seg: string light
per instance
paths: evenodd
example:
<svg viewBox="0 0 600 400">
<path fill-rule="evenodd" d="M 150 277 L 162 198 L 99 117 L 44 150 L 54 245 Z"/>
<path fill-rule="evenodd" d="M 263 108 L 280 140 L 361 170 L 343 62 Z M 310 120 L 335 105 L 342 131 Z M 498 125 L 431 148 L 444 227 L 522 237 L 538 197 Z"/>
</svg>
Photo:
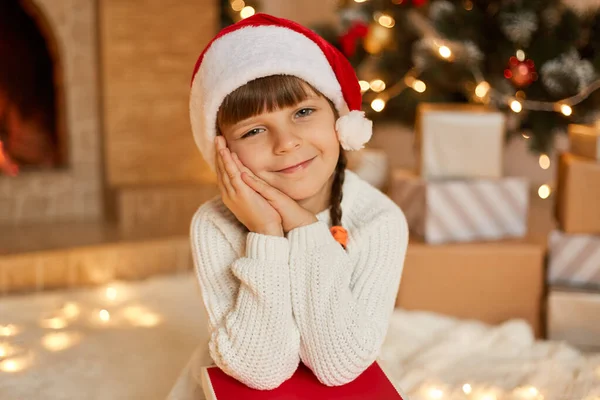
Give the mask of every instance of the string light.
<svg viewBox="0 0 600 400">
<path fill-rule="evenodd" d="M 54 317 L 45 318 L 40 321 L 40 325 L 44 328 L 51 329 L 55 329 L 57 330 L 65 328 L 67 325 L 67 320 L 61 317 L 56 316 Z"/>
<path fill-rule="evenodd" d="M 369 90 L 370 88 L 370 83 L 364 80 L 360 80 L 359 83 L 361 90 L 363 93 Z"/>
<path fill-rule="evenodd" d="M 230 3 L 232 9 L 237 12 L 241 11 L 245 6 L 245 2 L 242 0 L 235 0 Z"/>
<path fill-rule="evenodd" d="M 377 112 L 381 112 L 385 107 L 386 103 L 383 99 L 379 98 L 375 98 L 371 103 L 371 106 L 373 110 Z"/>
<path fill-rule="evenodd" d="M 369 84 L 370 89 L 374 91 L 375 92 L 383 92 L 381 91 L 385 90 L 386 86 L 385 82 L 379 79 L 374 79 L 376 80 L 372 80 Z"/>
<path fill-rule="evenodd" d="M 53 332 L 45 335 L 42 339 L 42 344 L 47 350 L 55 352 L 61 351 L 71 347 L 79 342 L 81 338 L 80 334 L 73 332 Z"/>
<path fill-rule="evenodd" d="M 510 108 L 511 108 L 513 112 L 518 113 L 522 111 L 522 103 L 517 100 L 512 100 L 510 104 Z"/>
<path fill-rule="evenodd" d="M 480 98 L 484 98 L 488 93 L 490 89 L 490 86 L 488 82 L 485 81 L 481 81 L 477 86 L 475 90 L 475 94 Z"/>
<path fill-rule="evenodd" d="M 566 116 L 570 116 L 572 113 L 572 109 L 569 105 L 563 104 L 561 105 L 560 106 L 560 110 L 562 114 Z"/>
<path fill-rule="evenodd" d="M 79 306 L 75 303 L 71 302 L 67 302 L 62 308 L 62 313 L 66 319 L 73 319 L 80 315 L 80 310 Z"/>
<path fill-rule="evenodd" d="M 452 56 L 452 52 L 449 47 L 445 46 L 440 46 L 438 50 L 439 53 L 443 58 L 448 59 Z"/>
<path fill-rule="evenodd" d="M 435 399 L 440 399 L 442 398 L 444 393 L 441 389 L 435 388 L 431 388 L 428 393 L 430 398 Z"/>
<path fill-rule="evenodd" d="M 525 56 L 525 52 L 522 50 L 520 49 L 516 51 L 516 57 L 520 62 L 524 61 L 526 57 Z"/>
<path fill-rule="evenodd" d="M 426 91 L 426 84 L 422 81 L 418 79 L 415 79 L 412 85 L 413 90 L 414 90 L 419 93 L 422 93 Z"/>
<path fill-rule="evenodd" d="M 19 332 L 19 328 L 17 326 L 10 324 L 6 325 L 0 325 L 0 337 L 7 337 L 14 336 Z"/>
<path fill-rule="evenodd" d="M 470 384 L 467 383 L 463 385 L 462 389 L 464 393 L 468 395 L 469 394 L 472 392 L 472 388 Z"/>
<path fill-rule="evenodd" d="M 243 19 L 247 18 L 255 14 L 255 10 L 254 8 L 250 6 L 246 6 L 241 10 L 240 14 Z"/>
<path fill-rule="evenodd" d="M 366 0 L 353 0 L 357 3 L 362 3 L 368 1 Z"/>
<path fill-rule="evenodd" d="M 99 311 L 99 319 L 103 322 L 108 322 L 110 319 L 110 314 L 107 310 L 103 309 Z"/>
<path fill-rule="evenodd" d="M 107 287 L 106 290 L 105 294 L 107 299 L 112 301 L 116 299 L 117 295 L 117 291 L 116 288 L 112 287 Z"/>
<path fill-rule="evenodd" d="M 386 14 L 382 14 L 378 16 L 377 20 L 379 24 L 387 28 L 391 28 L 395 25 L 395 21 L 394 18 L 389 15 Z"/>
<path fill-rule="evenodd" d="M 531 136 L 525 133 L 522 133 L 522 137 L 525 139 L 529 139 L 530 137 Z"/>
<path fill-rule="evenodd" d="M 549 156 L 545 154 L 541 154 L 539 157 L 539 164 L 542 169 L 547 170 L 550 166 L 550 160 Z"/>
<path fill-rule="evenodd" d="M 540 186 L 538 190 L 538 194 L 541 199 L 546 199 L 550 196 L 551 192 L 550 186 L 546 184 L 544 184 Z"/>
</svg>

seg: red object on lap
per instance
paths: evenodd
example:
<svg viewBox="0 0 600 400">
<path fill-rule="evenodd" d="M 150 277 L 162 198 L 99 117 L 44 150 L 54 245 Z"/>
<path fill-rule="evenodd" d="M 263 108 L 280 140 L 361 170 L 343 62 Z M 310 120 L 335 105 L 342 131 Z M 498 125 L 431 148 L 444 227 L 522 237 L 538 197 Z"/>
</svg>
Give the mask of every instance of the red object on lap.
<svg viewBox="0 0 600 400">
<path fill-rule="evenodd" d="M 320 382 L 308 367 L 301 363 L 292 377 L 273 390 L 258 390 L 250 388 L 225 373 L 216 366 L 207 367 L 203 369 L 203 380 L 204 390 L 207 400 L 241 399 L 248 400 L 303 400 L 307 399 L 314 400 L 318 399 L 339 400 L 403 400 L 403 399 L 377 362 L 375 362 L 353 381 L 345 385 L 332 387 L 324 385 Z"/>
</svg>

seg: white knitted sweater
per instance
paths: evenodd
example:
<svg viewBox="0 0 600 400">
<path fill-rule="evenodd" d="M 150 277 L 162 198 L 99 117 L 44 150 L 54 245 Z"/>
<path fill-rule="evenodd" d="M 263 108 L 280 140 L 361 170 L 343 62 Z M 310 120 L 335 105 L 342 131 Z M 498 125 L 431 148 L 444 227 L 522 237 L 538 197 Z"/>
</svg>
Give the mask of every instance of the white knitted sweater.
<svg viewBox="0 0 600 400">
<path fill-rule="evenodd" d="M 285 238 L 248 232 L 218 198 L 201 206 L 194 216 L 191 227 L 192 250 L 203 301 L 207 312 L 210 337 L 208 344 L 210 359 L 227 373 L 250 387 L 261 389 L 271 389 L 277 387 L 292 376 L 301 360 L 324 385 L 342 385 L 353 380 L 375 361 L 386 334 L 389 320 L 394 308 L 408 241 L 408 230 L 404 214 L 389 198 L 347 169 L 343 189 L 342 224 L 348 232 L 347 252 L 336 242 L 329 231 L 329 209 L 317 214 L 318 222 L 290 231 Z M 206 354 L 196 357 L 195 363 L 207 362 Z"/>
</svg>

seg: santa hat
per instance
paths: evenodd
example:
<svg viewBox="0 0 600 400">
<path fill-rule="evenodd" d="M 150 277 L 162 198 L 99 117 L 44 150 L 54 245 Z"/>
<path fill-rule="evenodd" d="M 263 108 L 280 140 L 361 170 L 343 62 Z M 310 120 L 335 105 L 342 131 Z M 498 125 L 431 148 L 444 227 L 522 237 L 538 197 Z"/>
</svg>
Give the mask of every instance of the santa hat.
<svg viewBox="0 0 600 400">
<path fill-rule="evenodd" d="M 217 133 L 216 121 L 218 110 L 227 95 L 251 81 L 263 77 L 275 75 L 290 75 L 303 79 L 332 101 L 340 116 L 336 123 L 336 129 L 340 143 L 345 150 L 359 150 L 372 136 L 372 122 L 365 117 L 361 109 L 362 96 L 357 77 L 350 63 L 337 49 L 314 32 L 292 21 L 259 13 L 221 30 L 198 57 L 193 73 L 189 105 L 192 131 L 197 145 L 208 164 L 214 169 L 214 139 Z"/>
</svg>

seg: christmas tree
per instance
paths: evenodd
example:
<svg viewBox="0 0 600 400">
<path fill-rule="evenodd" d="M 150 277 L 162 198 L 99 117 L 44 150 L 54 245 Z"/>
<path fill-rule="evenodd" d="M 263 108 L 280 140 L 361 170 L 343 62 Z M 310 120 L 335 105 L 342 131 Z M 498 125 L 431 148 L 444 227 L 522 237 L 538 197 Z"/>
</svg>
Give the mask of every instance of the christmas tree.
<svg viewBox="0 0 600 400">
<path fill-rule="evenodd" d="M 366 110 L 374 120 L 389 119 L 409 124 L 414 123 L 416 106 L 420 102 L 466 102 L 484 104 L 507 111 L 509 135 L 522 134 L 529 139 L 530 147 L 535 151 L 546 152 L 551 149 L 555 135 L 565 131 L 568 123 L 594 123 L 600 116 L 600 81 L 597 74 L 600 69 L 600 15 L 596 9 L 585 13 L 577 12 L 558 0 L 342 0 L 339 12 L 339 24 L 332 26 L 313 26 L 315 30 L 341 50 L 351 61 L 361 82 Z"/>
</svg>

